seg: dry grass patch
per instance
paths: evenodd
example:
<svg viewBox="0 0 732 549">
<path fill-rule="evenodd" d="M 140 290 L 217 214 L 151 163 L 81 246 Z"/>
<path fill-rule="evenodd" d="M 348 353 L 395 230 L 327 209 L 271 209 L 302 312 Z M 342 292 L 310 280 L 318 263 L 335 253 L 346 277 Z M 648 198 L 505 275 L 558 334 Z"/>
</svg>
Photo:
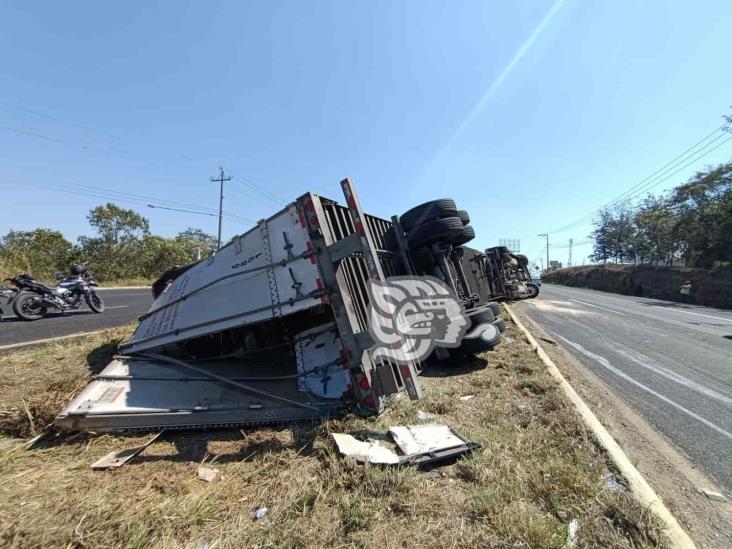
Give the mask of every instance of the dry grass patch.
<svg viewBox="0 0 732 549">
<path fill-rule="evenodd" d="M 364 547 L 564 547 L 570 520 L 580 522 L 576 543 L 579 547 L 661 547 L 658 524 L 624 492 L 603 490 L 603 481 L 611 473 L 604 457 L 561 396 L 549 375 L 513 326 L 508 327 L 512 341 L 479 359 L 429 370 L 421 379 L 427 398 L 414 403 L 401 395 L 384 415 L 374 418 L 346 417 L 319 423 L 240 430 L 167 433 L 137 459 L 118 471 L 92 472 L 88 465 L 110 451 L 140 443 L 146 436 L 78 436 L 29 451 L 19 446 L 0 452 L 0 544 L 10 547 L 76 546 L 84 547 Z M 112 351 L 104 343 L 129 334 L 125 328 L 82 342 L 70 342 L 0 357 L 4 385 L 0 403 L 1 430 L 8 436 L 26 436 L 43 425 L 88 378 L 88 373 Z M 332 432 L 383 432 L 391 424 L 418 423 L 417 410 L 430 412 L 483 446 L 468 457 L 429 471 L 361 465 L 338 456 L 328 435 Z M 195 478 L 201 462 L 220 470 L 220 478 L 209 484 Z M 29 408 L 33 422 L 28 419 L 19 397 L 39 405 Z M 257 507 L 268 507 L 265 519 L 252 518 Z"/>
</svg>

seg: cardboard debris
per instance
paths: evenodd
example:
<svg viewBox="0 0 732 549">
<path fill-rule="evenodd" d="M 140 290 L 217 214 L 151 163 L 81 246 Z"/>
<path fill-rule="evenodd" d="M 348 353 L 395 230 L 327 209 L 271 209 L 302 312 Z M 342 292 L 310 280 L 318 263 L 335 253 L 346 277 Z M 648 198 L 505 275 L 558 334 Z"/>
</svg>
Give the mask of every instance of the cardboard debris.
<svg viewBox="0 0 732 549">
<path fill-rule="evenodd" d="M 392 465 L 414 463 L 422 465 L 450 459 L 472 450 L 480 446 L 465 439 L 446 425 L 431 424 L 427 425 L 393 426 L 388 431 L 393 443 L 382 436 L 372 436 L 365 440 L 359 440 L 351 435 L 342 433 L 333 433 L 332 436 L 341 454 L 354 458 L 358 461 L 366 463 Z"/>
<path fill-rule="evenodd" d="M 344 455 L 355 458 L 359 461 L 367 463 L 384 464 L 395 464 L 399 462 L 399 456 L 392 450 L 381 444 L 379 440 L 360 441 L 348 434 L 334 433 L 332 435 L 340 452 Z"/>
<path fill-rule="evenodd" d="M 218 469 L 203 466 L 199 466 L 197 474 L 198 479 L 208 482 L 212 482 L 218 477 L 219 473 Z"/>
<path fill-rule="evenodd" d="M 464 440 L 456 436 L 447 425 L 433 424 L 425 425 L 403 426 L 390 427 L 389 432 L 397 445 L 402 452 L 407 455 L 414 454 L 420 454 L 457 447 L 464 444 Z"/>
</svg>

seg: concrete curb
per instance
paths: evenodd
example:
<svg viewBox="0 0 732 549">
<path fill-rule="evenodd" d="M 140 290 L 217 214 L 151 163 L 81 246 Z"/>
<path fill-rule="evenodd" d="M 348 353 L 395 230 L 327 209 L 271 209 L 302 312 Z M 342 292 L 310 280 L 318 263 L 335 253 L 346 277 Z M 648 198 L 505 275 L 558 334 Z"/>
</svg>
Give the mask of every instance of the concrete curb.
<svg viewBox="0 0 732 549">
<path fill-rule="evenodd" d="M 684 549 L 690 549 L 695 548 L 694 543 L 638 470 L 632 464 L 622 449 L 612 437 L 594 414 L 563 376 L 552 360 L 514 313 L 508 305 L 504 303 L 505 308 L 513 321 L 547 367 L 550 374 L 556 379 L 567 398 L 571 401 L 582 420 L 611 459 L 619 471 L 627 481 L 631 491 L 638 501 L 652 512 L 663 523 L 665 533 L 672 546 Z"/>
<path fill-rule="evenodd" d="M 0 353 L 17 350 L 27 347 L 36 346 L 49 343 L 91 335 L 97 334 L 113 328 L 106 328 L 87 332 L 81 332 L 67 335 L 37 340 L 35 340 L 0 346 Z"/>
</svg>

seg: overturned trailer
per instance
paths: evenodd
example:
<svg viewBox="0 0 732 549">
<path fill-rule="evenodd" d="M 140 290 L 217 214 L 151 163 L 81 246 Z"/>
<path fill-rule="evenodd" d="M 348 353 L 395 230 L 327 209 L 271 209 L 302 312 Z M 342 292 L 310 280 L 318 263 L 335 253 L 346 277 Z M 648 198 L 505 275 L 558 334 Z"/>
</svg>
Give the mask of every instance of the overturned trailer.
<svg viewBox="0 0 732 549">
<path fill-rule="evenodd" d="M 489 289 L 489 299 L 497 301 L 528 299 L 537 297 L 539 293 L 539 286 L 533 282 L 528 267 L 528 259 L 525 255 L 512 253 L 505 245 L 486 249 L 484 254 L 480 254 L 478 270 L 484 273 L 484 278 Z"/>
<path fill-rule="evenodd" d="M 397 276 L 430 274 L 446 282 L 460 300 L 473 329 L 471 339 L 456 351 L 475 352 L 490 349 L 500 341 L 501 321 L 495 304 L 488 304 L 489 294 L 484 280 L 469 280 L 464 267 L 465 257 L 479 253 L 462 245 L 474 236 L 465 212 L 458 213 L 452 201 L 434 201 L 409 211 L 400 218 L 384 219 L 363 213 L 350 179 L 341 182 L 344 204 L 309 192 L 202 261 L 167 272 L 153 287 L 155 301 L 129 342 L 120 347 L 121 352 L 54 421 L 60 429 L 104 431 L 258 424 L 322 417 L 351 406 L 364 413 L 380 413 L 390 396 L 404 390 L 415 400 L 422 395 L 417 377 L 424 365 L 420 362 L 373 355 L 375 343 L 369 331 L 369 283 Z M 443 359 L 448 353 L 439 347 L 434 354 Z"/>
</svg>

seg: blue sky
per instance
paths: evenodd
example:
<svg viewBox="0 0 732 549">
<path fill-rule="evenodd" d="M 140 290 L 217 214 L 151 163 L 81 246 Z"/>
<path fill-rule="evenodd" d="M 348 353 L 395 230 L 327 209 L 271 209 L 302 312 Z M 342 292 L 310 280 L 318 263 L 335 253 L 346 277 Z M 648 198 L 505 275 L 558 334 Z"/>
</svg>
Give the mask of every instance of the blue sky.
<svg viewBox="0 0 732 549">
<path fill-rule="evenodd" d="M 209 181 L 219 164 L 238 175 L 227 187 L 225 209 L 239 219 L 225 219 L 225 237 L 248 229 L 247 221 L 271 215 L 279 203 L 311 190 L 340 200 L 339 179 L 353 177 L 366 211 L 387 217 L 432 198 L 451 197 L 471 213 L 478 237 L 472 245 L 486 248 L 502 238 L 520 238 L 522 250 L 533 259 L 542 250 L 538 233 L 558 228 L 608 202 L 720 125 L 731 104 L 732 2 L 539 0 L 523 2 L 407 0 L 376 1 L 313 1 L 254 2 L 0 2 L 0 230 L 56 227 L 71 239 L 90 232 L 84 216 L 105 198 L 77 195 L 37 186 L 91 192 L 74 185 L 91 186 L 215 209 L 218 203 L 217 186 Z M 117 202 L 145 213 L 155 234 L 173 235 L 190 225 L 216 232 L 216 218 L 147 208 L 143 202 Z M 701 166 L 730 160 L 732 143 L 728 143 L 655 188 L 661 190 L 681 182 Z M 588 225 L 551 235 L 552 242 L 584 241 L 590 229 Z M 567 249 L 555 248 L 551 257 L 566 262 Z M 587 245 L 575 251 L 575 257 L 590 253 Z"/>
</svg>

